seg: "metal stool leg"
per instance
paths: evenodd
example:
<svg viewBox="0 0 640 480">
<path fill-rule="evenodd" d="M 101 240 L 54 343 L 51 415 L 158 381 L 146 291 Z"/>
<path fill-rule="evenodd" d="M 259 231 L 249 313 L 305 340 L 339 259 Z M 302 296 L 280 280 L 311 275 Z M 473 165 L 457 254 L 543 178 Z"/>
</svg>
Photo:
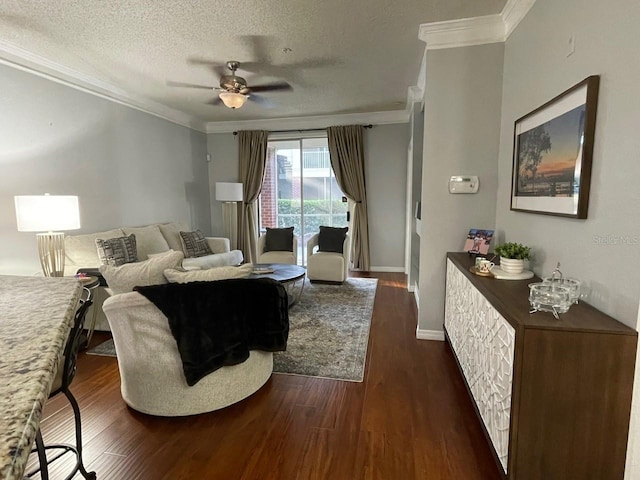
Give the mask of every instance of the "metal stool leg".
<svg viewBox="0 0 640 480">
<path fill-rule="evenodd" d="M 82 453 L 82 442 L 81 419 L 79 406 L 75 398 L 67 388 L 63 392 L 71 404 L 74 414 L 76 441 L 77 466 L 82 475 L 85 479 L 92 480 L 96 480 L 96 472 L 87 472 L 83 462 Z"/>
</svg>

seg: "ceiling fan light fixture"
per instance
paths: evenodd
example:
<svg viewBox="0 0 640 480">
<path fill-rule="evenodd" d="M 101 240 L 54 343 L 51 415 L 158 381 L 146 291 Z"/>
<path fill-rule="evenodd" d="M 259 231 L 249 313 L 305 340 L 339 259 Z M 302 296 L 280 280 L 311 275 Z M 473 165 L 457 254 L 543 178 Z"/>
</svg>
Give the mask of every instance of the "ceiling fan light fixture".
<svg viewBox="0 0 640 480">
<path fill-rule="evenodd" d="M 226 107 L 233 109 L 241 108 L 246 102 L 248 97 L 240 93 L 234 92 L 228 92 L 224 91 L 219 93 L 219 97 Z"/>
</svg>

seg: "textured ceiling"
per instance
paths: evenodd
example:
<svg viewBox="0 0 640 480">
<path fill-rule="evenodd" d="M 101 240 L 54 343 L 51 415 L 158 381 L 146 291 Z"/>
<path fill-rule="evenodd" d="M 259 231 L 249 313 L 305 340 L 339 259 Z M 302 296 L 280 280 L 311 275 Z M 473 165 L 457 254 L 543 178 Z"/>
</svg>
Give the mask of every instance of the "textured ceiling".
<svg viewBox="0 0 640 480">
<path fill-rule="evenodd" d="M 0 40 L 119 88 L 131 95 L 155 101 L 193 116 L 204 122 L 404 110 L 408 86 L 415 85 L 424 45 L 418 38 L 419 24 L 499 13 L 506 0 L 236 0 L 232 2 L 183 0 L 55 0 L 1 0 L 0 5 Z M 216 94 L 212 91 L 167 86 L 168 81 L 217 86 L 216 76 L 208 61 L 222 64 L 228 60 L 252 63 L 250 72 L 240 68 L 239 74 L 246 78 L 250 86 L 285 80 L 292 85 L 293 91 L 260 94 L 272 105 L 261 105 L 250 102 L 238 111 L 207 104 Z"/>
</svg>

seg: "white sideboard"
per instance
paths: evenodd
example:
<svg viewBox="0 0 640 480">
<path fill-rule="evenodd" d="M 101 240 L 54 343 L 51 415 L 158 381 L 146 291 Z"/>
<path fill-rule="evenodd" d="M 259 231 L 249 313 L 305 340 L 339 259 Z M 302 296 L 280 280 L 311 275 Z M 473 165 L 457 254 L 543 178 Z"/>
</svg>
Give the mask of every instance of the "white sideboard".
<svg viewBox="0 0 640 480">
<path fill-rule="evenodd" d="M 529 315 L 528 283 L 538 280 L 510 281 L 476 276 L 469 271 L 474 259 L 466 253 L 448 253 L 447 260 L 445 318 L 445 336 L 457 362 L 500 472 L 506 480 L 623 480 L 637 340 L 637 332 L 583 302 L 574 306 L 558 320 L 545 311 Z"/>
<path fill-rule="evenodd" d="M 447 260 L 445 325 L 452 348 L 455 352 L 488 434 L 505 473 L 507 469 L 511 407 L 511 397 L 515 348 L 515 330 L 451 261 Z"/>
</svg>

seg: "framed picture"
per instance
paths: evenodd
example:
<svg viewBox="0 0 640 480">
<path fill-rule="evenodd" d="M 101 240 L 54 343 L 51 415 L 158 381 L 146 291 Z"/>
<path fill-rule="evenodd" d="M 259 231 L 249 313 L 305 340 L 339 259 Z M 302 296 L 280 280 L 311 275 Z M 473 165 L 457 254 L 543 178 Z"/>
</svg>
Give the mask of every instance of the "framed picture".
<svg viewBox="0 0 640 480">
<path fill-rule="evenodd" d="M 599 84 L 599 76 L 591 76 L 515 122 L 511 206 L 511 210 L 584 219 L 587 215 Z"/>
<path fill-rule="evenodd" d="M 489 250 L 490 244 L 494 234 L 493 230 L 470 229 L 465 241 L 464 250 L 466 252 L 486 255 Z"/>
</svg>

